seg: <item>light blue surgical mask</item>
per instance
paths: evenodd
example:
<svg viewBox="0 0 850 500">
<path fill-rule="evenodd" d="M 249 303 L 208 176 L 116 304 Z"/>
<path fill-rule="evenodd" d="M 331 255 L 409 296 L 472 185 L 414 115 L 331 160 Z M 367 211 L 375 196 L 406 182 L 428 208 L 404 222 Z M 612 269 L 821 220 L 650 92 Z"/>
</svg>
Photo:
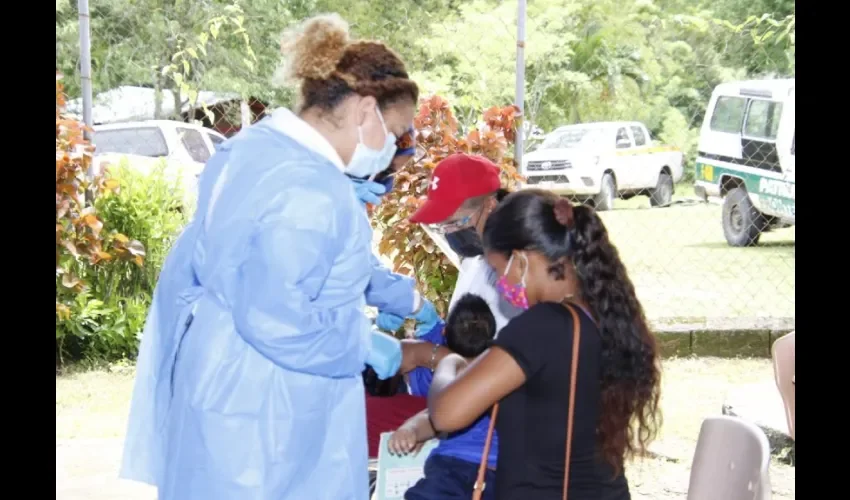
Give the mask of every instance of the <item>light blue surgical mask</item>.
<svg viewBox="0 0 850 500">
<path fill-rule="evenodd" d="M 362 127 L 358 126 L 359 141 L 345 171 L 349 176 L 362 178 L 366 177 L 370 178 L 387 168 L 393 158 L 397 148 L 395 135 L 389 132 L 384 121 L 381 111 L 376 106 L 376 112 L 386 135 L 384 147 L 380 150 L 374 150 L 368 147 L 363 141 Z"/>
</svg>

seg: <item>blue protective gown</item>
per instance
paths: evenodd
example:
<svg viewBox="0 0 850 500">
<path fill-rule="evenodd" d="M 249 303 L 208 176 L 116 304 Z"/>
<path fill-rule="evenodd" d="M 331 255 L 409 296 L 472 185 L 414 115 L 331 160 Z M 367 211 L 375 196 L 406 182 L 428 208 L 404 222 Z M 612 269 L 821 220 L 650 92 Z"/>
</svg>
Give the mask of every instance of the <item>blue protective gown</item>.
<svg viewBox="0 0 850 500">
<path fill-rule="evenodd" d="M 370 344 L 370 323 L 364 315 L 367 289 L 376 272 L 383 276 L 371 251 L 371 227 L 337 156 L 318 133 L 284 109 L 228 140 L 210 160 L 201 177 L 196 215 L 178 239 L 163 267 L 145 327 L 138 363 L 121 476 L 158 486 L 160 500 L 368 499 L 368 484 L 364 389 L 361 374 Z M 392 307 L 379 291 L 371 299 Z"/>
<path fill-rule="evenodd" d="M 372 271 L 371 278 L 366 291 L 366 300 L 368 305 L 376 308 L 382 312 L 387 312 L 402 317 L 408 317 L 413 313 L 416 293 L 416 283 L 413 278 L 395 273 L 381 263 L 377 256 L 371 253 Z"/>
</svg>

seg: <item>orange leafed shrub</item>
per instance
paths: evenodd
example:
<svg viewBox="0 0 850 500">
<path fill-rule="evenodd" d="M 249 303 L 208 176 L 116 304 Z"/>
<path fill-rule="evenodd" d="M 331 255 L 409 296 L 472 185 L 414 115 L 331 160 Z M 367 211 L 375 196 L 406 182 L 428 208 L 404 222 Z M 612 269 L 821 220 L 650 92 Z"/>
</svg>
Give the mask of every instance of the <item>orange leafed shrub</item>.
<svg viewBox="0 0 850 500">
<path fill-rule="evenodd" d="M 64 115 L 65 97 L 61 81 L 61 75 L 57 73 L 56 80 L 56 257 L 57 289 L 56 312 L 58 317 L 66 319 L 71 312 L 62 299 L 68 295 L 82 291 L 85 285 L 75 267 L 80 264 L 98 265 L 103 262 L 118 259 L 132 261 L 141 266 L 145 253 L 142 244 L 120 233 L 104 234 L 103 225 L 93 206 L 87 206 L 85 198 L 86 190 L 93 196 L 101 195 L 118 188 L 118 183 L 99 174 L 90 177 L 86 175 L 92 165 L 94 148 L 84 135 L 86 128 L 82 123 Z"/>
<path fill-rule="evenodd" d="M 395 271 L 416 277 L 422 293 L 434 303 L 440 313 L 445 316 L 457 276 L 457 269 L 434 244 L 418 224 L 407 221 L 425 199 L 431 173 L 440 161 L 450 155 L 459 152 L 485 156 L 501 167 L 504 188 L 513 188 L 522 178 L 518 173 L 512 155 L 519 112 L 516 106 L 491 107 L 483 113 L 480 127 L 462 135 L 448 101 L 437 95 L 421 99 L 419 111 L 413 123 L 417 133 L 417 151 L 413 160 L 396 176 L 394 188 L 373 213 L 382 234 L 378 252 L 393 259 Z"/>
</svg>

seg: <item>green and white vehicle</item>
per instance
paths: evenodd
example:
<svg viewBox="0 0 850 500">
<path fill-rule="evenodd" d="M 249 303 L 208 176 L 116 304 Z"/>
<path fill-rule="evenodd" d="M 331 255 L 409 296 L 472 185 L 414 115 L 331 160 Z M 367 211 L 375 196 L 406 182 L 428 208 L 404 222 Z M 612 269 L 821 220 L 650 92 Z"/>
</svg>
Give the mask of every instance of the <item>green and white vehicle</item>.
<svg viewBox="0 0 850 500">
<path fill-rule="evenodd" d="M 749 246 L 757 244 L 762 232 L 781 227 L 787 227 L 795 223 L 795 79 L 725 82 L 714 89 L 701 130 L 696 165 L 695 193 L 706 201 L 710 197 L 723 197 L 722 224 L 726 240 L 730 246 Z"/>
</svg>

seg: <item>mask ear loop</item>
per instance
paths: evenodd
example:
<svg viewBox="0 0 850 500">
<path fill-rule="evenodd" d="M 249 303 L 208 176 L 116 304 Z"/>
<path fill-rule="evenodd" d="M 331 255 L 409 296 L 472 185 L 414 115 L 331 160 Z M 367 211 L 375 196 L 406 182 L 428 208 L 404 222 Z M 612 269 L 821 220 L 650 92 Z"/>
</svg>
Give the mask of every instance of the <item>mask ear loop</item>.
<svg viewBox="0 0 850 500">
<path fill-rule="evenodd" d="M 521 279 L 521 285 L 526 288 L 526 279 L 528 271 L 528 261 L 527 256 L 523 253 L 519 254 L 523 260 L 525 265 Z"/>
<path fill-rule="evenodd" d="M 379 106 L 376 104 L 375 110 L 381 124 L 384 132 L 389 141 L 389 136 L 391 135 L 388 130 L 381 111 Z M 368 179 L 368 181 L 373 182 L 379 172 L 371 175 Z M 359 126 L 358 128 L 360 136 L 360 142 L 363 143 L 362 132 L 362 127 Z M 397 139 L 393 136 L 392 140 L 394 143 Z"/>
<path fill-rule="evenodd" d="M 376 105 L 376 113 L 378 117 L 384 131 L 386 135 L 389 135 L 389 132 L 387 128 L 383 117 L 379 107 L 380 106 Z"/>
<path fill-rule="evenodd" d="M 503 276 L 507 276 L 507 275 L 509 272 L 513 261 L 514 255 L 513 253 L 512 253 L 509 259 L 506 267 L 504 273 L 503 271 Z"/>
<path fill-rule="evenodd" d="M 386 135 L 387 131 L 385 124 L 382 115 L 378 106 L 376 104 L 376 113 Z M 359 139 L 362 144 L 363 142 L 362 126 L 358 126 Z M 373 182 L 379 172 L 376 172 L 369 176 L 367 180 L 370 182 Z"/>
<path fill-rule="evenodd" d="M 362 125 L 358 125 L 359 144 L 364 144 L 363 138 Z M 366 179 L 365 180 L 361 179 L 360 178 L 360 182 L 364 182 L 366 181 L 370 182 L 374 181 L 375 177 L 376 177 L 377 173 L 374 173 Z"/>
</svg>

